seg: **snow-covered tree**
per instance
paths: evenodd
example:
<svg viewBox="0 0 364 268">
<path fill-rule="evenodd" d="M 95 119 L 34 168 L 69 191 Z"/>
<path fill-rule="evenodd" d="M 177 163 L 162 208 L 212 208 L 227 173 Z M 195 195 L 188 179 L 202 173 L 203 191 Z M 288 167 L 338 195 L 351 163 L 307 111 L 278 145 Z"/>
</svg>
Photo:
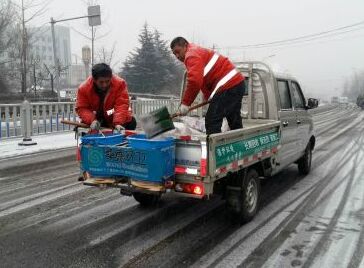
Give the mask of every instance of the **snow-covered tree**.
<svg viewBox="0 0 364 268">
<path fill-rule="evenodd" d="M 140 46 L 130 53 L 125 62 L 121 74 L 126 80 L 131 92 L 156 94 L 167 93 L 175 93 L 177 90 L 172 90 L 180 81 L 180 77 L 183 75 L 181 69 L 173 58 L 167 44 L 167 42 L 161 39 L 161 35 L 156 29 L 153 33 L 146 22 L 139 36 L 139 40 Z"/>
<path fill-rule="evenodd" d="M 183 74 L 183 69 L 182 64 L 178 62 L 171 52 L 169 46 L 167 42 L 161 38 L 161 34 L 158 30 L 154 30 L 154 40 L 156 48 L 160 57 L 160 71 L 162 75 L 163 81 L 162 91 L 168 93 L 174 93 L 178 94 L 180 89 L 180 85 L 182 80 Z"/>
</svg>

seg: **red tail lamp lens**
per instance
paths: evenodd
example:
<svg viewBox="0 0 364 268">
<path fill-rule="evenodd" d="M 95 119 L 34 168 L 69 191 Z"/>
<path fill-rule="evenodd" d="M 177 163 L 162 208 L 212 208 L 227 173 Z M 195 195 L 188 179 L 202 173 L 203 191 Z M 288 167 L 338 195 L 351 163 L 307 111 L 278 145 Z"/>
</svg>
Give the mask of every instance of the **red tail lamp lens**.
<svg viewBox="0 0 364 268">
<path fill-rule="evenodd" d="M 201 195 L 203 192 L 202 187 L 201 187 L 197 185 L 196 184 L 193 188 L 193 193 L 199 195 Z"/>
<path fill-rule="evenodd" d="M 190 194 L 201 195 L 203 195 L 204 191 L 203 185 L 201 184 L 183 183 L 178 183 L 177 185 L 176 183 L 175 190 L 178 192 L 182 192 Z"/>
</svg>

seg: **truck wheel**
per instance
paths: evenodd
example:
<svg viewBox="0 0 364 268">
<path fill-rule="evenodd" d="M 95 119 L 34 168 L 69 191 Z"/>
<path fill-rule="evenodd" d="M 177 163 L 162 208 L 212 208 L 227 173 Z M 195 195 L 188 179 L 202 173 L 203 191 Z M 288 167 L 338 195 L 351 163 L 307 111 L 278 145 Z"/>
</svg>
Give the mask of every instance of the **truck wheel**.
<svg viewBox="0 0 364 268">
<path fill-rule="evenodd" d="M 155 206 L 159 201 L 161 196 L 159 195 L 149 194 L 137 192 L 134 192 L 133 195 L 134 199 L 138 202 L 139 202 L 141 206 L 148 207 Z"/>
<path fill-rule="evenodd" d="M 243 182 L 242 193 L 242 210 L 240 214 L 240 222 L 244 222 L 242 223 L 248 222 L 252 220 L 256 214 L 258 210 L 259 201 L 260 197 L 260 181 L 259 176 L 256 170 L 254 169 L 250 169 L 252 170 L 249 170 L 246 177 Z"/>
<path fill-rule="evenodd" d="M 310 170 L 311 170 L 312 154 L 312 149 L 311 142 L 309 142 L 305 150 L 305 153 L 298 162 L 298 169 L 300 174 L 305 175 L 309 174 Z"/>
<path fill-rule="evenodd" d="M 238 220 L 241 223 L 245 223 L 251 221 L 257 213 L 259 205 L 260 193 L 260 181 L 258 173 L 255 169 L 250 169 L 243 180 L 242 185 L 239 191 L 235 190 L 228 192 L 227 200 L 229 209 L 232 211 L 234 221 Z"/>
</svg>

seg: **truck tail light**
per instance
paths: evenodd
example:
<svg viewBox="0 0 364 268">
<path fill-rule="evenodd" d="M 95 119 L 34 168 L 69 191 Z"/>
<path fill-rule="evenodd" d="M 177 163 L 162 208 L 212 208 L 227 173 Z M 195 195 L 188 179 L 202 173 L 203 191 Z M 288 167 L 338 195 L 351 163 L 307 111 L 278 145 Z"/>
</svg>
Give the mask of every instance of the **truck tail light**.
<svg viewBox="0 0 364 268">
<path fill-rule="evenodd" d="M 189 135 L 183 135 L 185 136 L 180 136 L 179 138 L 184 141 L 189 141 L 193 138 Z"/>
<path fill-rule="evenodd" d="M 201 159 L 200 164 L 200 175 L 204 177 L 205 176 L 207 175 L 207 160 L 205 159 Z"/>
<path fill-rule="evenodd" d="M 189 193 L 187 194 L 203 195 L 204 193 L 204 189 L 203 184 L 187 183 L 177 183 L 175 186 L 175 191 L 178 192 Z"/>
<path fill-rule="evenodd" d="M 198 186 L 199 185 L 194 185 L 193 188 L 193 193 L 199 195 L 200 195 L 204 192 L 203 191 L 202 187 Z"/>
</svg>

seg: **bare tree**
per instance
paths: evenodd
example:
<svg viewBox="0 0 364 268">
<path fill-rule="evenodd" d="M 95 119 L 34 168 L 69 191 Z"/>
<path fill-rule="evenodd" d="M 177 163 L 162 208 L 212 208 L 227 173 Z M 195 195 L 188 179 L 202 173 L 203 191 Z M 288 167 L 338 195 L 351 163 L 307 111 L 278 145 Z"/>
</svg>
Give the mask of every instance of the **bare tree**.
<svg viewBox="0 0 364 268">
<path fill-rule="evenodd" d="M 44 14 L 47 10 L 48 5 L 50 4 L 51 0 L 22 0 L 21 9 L 21 14 L 22 36 L 22 45 L 21 54 L 22 72 L 21 76 L 22 82 L 22 93 L 25 94 L 27 86 L 27 61 L 28 57 L 27 54 L 29 47 L 29 38 L 26 25 L 33 20 L 38 17 Z"/>
<path fill-rule="evenodd" d="M 7 1 L 0 2 L 0 54 L 4 53 L 7 48 L 10 44 L 12 40 L 11 35 L 9 30 L 10 26 L 12 23 L 12 19 L 15 13 L 14 9 L 10 0 L 5 0 Z"/>
<path fill-rule="evenodd" d="M 21 90 L 23 94 L 26 92 L 29 65 L 28 61 L 30 58 L 28 54 L 29 52 L 29 46 L 31 43 L 32 36 L 34 32 L 30 33 L 28 25 L 36 18 L 44 14 L 47 10 L 47 8 L 51 0 L 22 0 L 20 6 L 14 1 L 10 0 L 6 0 L 6 2 L 2 2 L 0 9 L 5 11 L 1 12 L 0 21 L 6 21 L 2 25 L 7 26 L 8 39 L 1 38 L 1 39 L 3 42 L 2 47 L 7 53 L 7 61 L 11 63 L 10 73 L 6 72 L 8 77 L 12 82 L 19 81 L 21 82 Z M 8 16 L 4 16 L 3 14 L 8 14 Z M 10 18 L 10 22 L 6 23 Z M 0 29 L 0 38 L 1 34 L 1 30 Z"/>
<path fill-rule="evenodd" d="M 9 72 L 13 69 L 8 66 L 14 61 L 8 57 L 8 49 L 10 45 L 14 42 L 14 36 L 12 33 L 12 29 L 14 24 L 13 19 L 16 14 L 15 10 L 10 0 L 0 1 L 0 70 L 1 68 L 0 77 L 0 93 L 9 91 L 11 85 L 8 78 L 9 76 Z"/>
<path fill-rule="evenodd" d="M 103 46 L 99 49 L 97 50 L 96 55 L 96 63 L 105 63 L 113 67 L 119 63 L 120 62 L 115 62 L 115 55 L 116 41 L 110 49 L 109 49 Z"/>
</svg>

